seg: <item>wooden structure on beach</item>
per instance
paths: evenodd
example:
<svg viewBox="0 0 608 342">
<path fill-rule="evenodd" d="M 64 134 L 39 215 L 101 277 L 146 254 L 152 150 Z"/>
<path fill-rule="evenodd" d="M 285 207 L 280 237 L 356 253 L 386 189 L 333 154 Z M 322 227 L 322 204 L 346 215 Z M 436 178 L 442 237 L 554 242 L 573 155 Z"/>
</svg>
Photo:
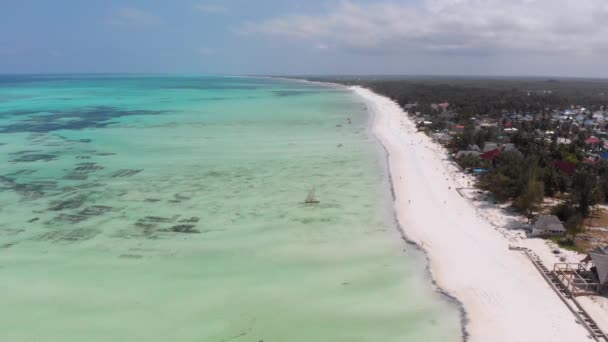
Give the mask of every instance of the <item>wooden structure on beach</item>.
<svg viewBox="0 0 608 342">
<path fill-rule="evenodd" d="M 600 291 L 600 284 L 594 276 L 593 273 L 581 264 L 573 263 L 555 263 L 553 271 L 555 275 L 572 296 L 597 295 Z"/>
<path fill-rule="evenodd" d="M 563 285 L 573 296 L 592 295 L 596 295 L 600 294 L 608 289 L 608 247 L 606 248 L 597 248 L 590 253 L 581 263 L 555 263 L 553 272 L 558 278 Z"/>
<path fill-rule="evenodd" d="M 534 266 L 541 274 L 553 291 L 554 291 L 582 325 L 586 328 L 593 340 L 600 342 L 608 342 L 608 335 L 604 333 L 593 319 L 581 305 L 576 298 L 560 280 L 558 275 L 555 271 L 551 272 L 542 262 L 538 256 L 531 250 L 527 248 L 515 246 L 510 246 L 509 249 L 522 252 L 527 256 Z M 578 266 L 575 270 L 578 272 Z M 574 267 L 570 266 L 571 270 Z"/>
</svg>

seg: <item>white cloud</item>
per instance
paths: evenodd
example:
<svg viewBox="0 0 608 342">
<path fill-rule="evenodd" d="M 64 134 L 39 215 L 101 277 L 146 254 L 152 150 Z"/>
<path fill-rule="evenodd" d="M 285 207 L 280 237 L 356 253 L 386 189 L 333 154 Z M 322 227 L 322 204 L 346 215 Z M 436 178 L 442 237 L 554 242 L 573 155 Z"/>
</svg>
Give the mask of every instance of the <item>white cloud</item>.
<svg viewBox="0 0 608 342">
<path fill-rule="evenodd" d="M 152 13 L 138 8 L 132 7 L 124 7 L 119 9 L 110 17 L 109 22 L 114 25 L 134 26 L 141 27 L 145 27 L 154 26 L 162 22 L 161 18 L 156 15 Z"/>
<path fill-rule="evenodd" d="M 245 24 L 239 31 L 247 34 L 261 34 L 310 41 L 312 47 L 322 41 L 329 45 L 367 53 L 413 51 L 488 54 L 516 52 L 527 53 L 591 55 L 608 49 L 608 2 L 600 0 L 425 0 L 422 6 L 403 5 L 395 2 L 366 5 L 345 1 L 325 14 L 313 15 L 294 15 L 275 18 L 267 21 Z"/>
<path fill-rule="evenodd" d="M 228 12 L 228 8 L 225 6 L 217 4 L 201 3 L 199 3 L 194 6 L 196 10 L 200 11 L 207 14 L 222 14 Z"/>
</svg>

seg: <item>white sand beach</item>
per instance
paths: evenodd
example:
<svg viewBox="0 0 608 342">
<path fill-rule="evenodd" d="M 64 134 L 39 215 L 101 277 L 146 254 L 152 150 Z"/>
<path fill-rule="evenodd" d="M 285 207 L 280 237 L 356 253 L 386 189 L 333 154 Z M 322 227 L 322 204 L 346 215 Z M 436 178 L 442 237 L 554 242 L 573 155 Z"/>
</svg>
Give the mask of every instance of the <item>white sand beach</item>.
<svg viewBox="0 0 608 342">
<path fill-rule="evenodd" d="M 363 98 L 374 115 L 374 132 L 389 153 L 389 165 L 396 199 L 395 204 L 396 215 L 407 237 L 421 246 L 429 255 L 431 272 L 440 287 L 460 301 L 466 311 L 466 330 L 470 341 L 589 341 L 589 334 L 552 290 L 532 264 L 522 253 L 509 250 L 509 245 L 513 243 L 513 238 L 506 234 L 491 221 L 493 216 L 480 215 L 478 208 L 457 192 L 457 188 L 470 186 L 470 180 L 448 161 L 447 151 L 422 133 L 418 133 L 414 124 L 397 104 L 386 98 L 359 87 L 353 87 L 354 92 Z"/>
</svg>

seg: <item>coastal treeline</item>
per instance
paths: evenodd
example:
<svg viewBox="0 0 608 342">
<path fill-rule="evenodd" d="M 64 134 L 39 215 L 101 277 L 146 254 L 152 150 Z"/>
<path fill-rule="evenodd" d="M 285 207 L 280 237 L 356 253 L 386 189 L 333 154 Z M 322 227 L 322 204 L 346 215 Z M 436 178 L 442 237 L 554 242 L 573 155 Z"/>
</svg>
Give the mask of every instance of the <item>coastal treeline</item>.
<svg viewBox="0 0 608 342">
<path fill-rule="evenodd" d="M 567 241 L 571 243 L 583 229 L 583 220 L 591 215 L 593 207 L 608 200 L 608 81 L 589 79 L 522 79 L 508 78 L 498 79 L 394 78 L 355 77 L 330 80 L 347 85 L 360 85 L 393 99 L 416 121 L 419 129 L 426 132 L 449 149 L 457 163 L 466 170 L 478 170 L 478 186 L 492 193 L 496 201 L 510 201 L 514 207 L 531 219 L 540 212 L 548 210 L 541 205 L 547 197 L 555 199 L 551 212 L 564 222 L 569 234 Z"/>
<path fill-rule="evenodd" d="M 436 111 L 431 105 L 441 103 L 449 103 L 449 109 L 461 120 L 481 115 L 490 117 L 499 118 L 505 113 L 544 113 L 553 110 L 564 110 L 574 105 L 584 106 L 592 110 L 608 107 L 608 81 L 601 80 L 551 79 L 482 79 L 468 78 L 456 79 L 434 78 L 379 78 L 369 77 L 350 78 L 332 79 L 332 81 L 347 85 L 360 85 L 391 98 L 404 108 L 415 104 L 417 112 L 430 113 Z"/>
</svg>

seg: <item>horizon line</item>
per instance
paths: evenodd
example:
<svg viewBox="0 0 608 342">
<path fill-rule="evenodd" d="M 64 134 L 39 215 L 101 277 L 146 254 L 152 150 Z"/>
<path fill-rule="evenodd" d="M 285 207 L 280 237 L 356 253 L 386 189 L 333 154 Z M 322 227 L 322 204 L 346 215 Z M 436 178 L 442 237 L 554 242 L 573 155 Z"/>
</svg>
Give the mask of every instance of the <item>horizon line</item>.
<svg viewBox="0 0 608 342">
<path fill-rule="evenodd" d="M 608 80 L 607 76 L 602 77 L 598 76 L 567 76 L 545 75 L 524 75 L 476 74 L 418 74 L 396 73 L 370 73 L 352 74 L 348 73 L 332 74 L 315 73 L 297 74 L 279 74 L 275 73 L 271 74 L 239 74 L 201 73 L 178 73 L 156 72 L 40 72 L 24 73 L 20 72 L 14 73 L 6 73 L 0 72 L 0 76 L 77 76 L 81 75 L 118 76 L 124 75 L 135 76 L 171 76 L 194 77 L 256 77 L 279 78 L 308 78 L 313 77 L 336 78 L 355 78 L 359 77 L 366 78 L 374 77 L 393 78 L 462 78 L 471 78 L 490 79 L 494 78 L 513 79 L 526 79 L 524 78 L 541 79 L 545 78 L 552 79 Z"/>
</svg>

